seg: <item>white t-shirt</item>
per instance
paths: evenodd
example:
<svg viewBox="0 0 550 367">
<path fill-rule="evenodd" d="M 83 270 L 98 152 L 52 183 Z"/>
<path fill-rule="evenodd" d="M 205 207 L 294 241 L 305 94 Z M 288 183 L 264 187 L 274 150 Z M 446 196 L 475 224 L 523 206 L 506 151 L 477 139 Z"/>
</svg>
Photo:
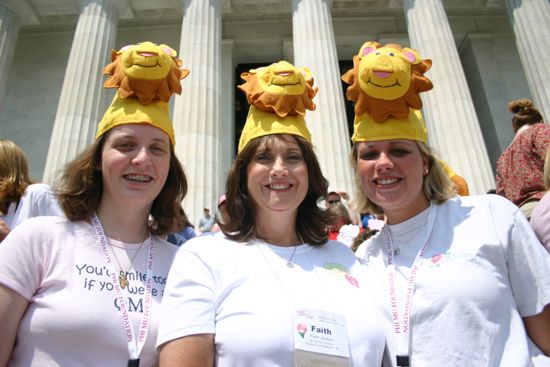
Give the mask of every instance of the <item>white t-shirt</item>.
<svg viewBox="0 0 550 367">
<path fill-rule="evenodd" d="M 29 306 L 20 323 L 17 334 L 17 342 L 8 366 L 12 367 L 27 366 L 110 366 L 115 367 L 126 366 L 129 357 L 122 317 L 102 250 L 93 227 L 84 221 L 71 222 L 59 217 L 30 218 L 13 230 L 0 246 L 0 283 L 15 291 L 30 302 Z M 160 302 L 164 291 L 167 274 L 178 247 L 154 236 L 153 300 L 149 331 L 140 358 L 140 366 L 158 366 L 158 356 L 155 350 Z M 134 267 L 128 271 L 129 286 L 123 290 L 133 328 L 136 335 L 143 315 L 146 266 L 149 238 L 133 260 Z M 141 245 L 110 240 L 111 245 L 121 264 L 128 264 Z"/>
<path fill-rule="evenodd" d="M 12 230 L 18 225 L 29 218 L 39 216 L 65 216 L 50 188 L 47 184 L 40 183 L 30 185 L 26 188 L 25 192 L 21 197 L 19 203 L 11 203 L 5 216 L 0 215 L 0 217 L 8 226 Z"/>
<path fill-rule="evenodd" d="M 179 250 L 169 274 L 165 297 L 163 301 L 157 346 L 179 337 L 204 333 L 215 334 L 216 367 L 245 367 L 294 366 L 293 315 L 298 307 L 340 314 L 346 318 L 352 366 L 380 366 L 385 344 L 383 330 L 374 306 L 366 289 L 365 269 L 359 263 L 350 249 L 337 241 L 330 241 L 321 246 L 302 245 L 295 248 L 274 246 L 256 240 L 248 244 L 235 242 L 223 237 L 205 236 L 191 239 Z M 286 264 L 290 257 L 295 267 L 289 268 Z"/>
<path fill-rule="evenodd" d="M 521 211 L 506 199 L 495 195 L 455 197 L 441 205 L 432 204 L 430 210 L 434 210 L 435 220 L 424 258 L 417 273 L 411 309 L 411 366 L 489 366 L 531 366 L 527 337 L 521 317 L 539 314 L 550 301 L 550 256 L 539 243 Z M 390 302 L 386 260 L 387 228 L 361 245 L 355 254 L 366 263 L 371 287 L 384 318 L 390 360 L 395 365 L 396 341 L 390 315 Z M 397 267 L 396 282 L 398 301 L 403 303 L 407 281 L 403 267 L 409 267 L 423 243 L 415 243 L 415 251 L 401 251 L 394 258 Z M 392 227 L 392 235 L 401 229 L 406 230 L 416 226 L 422 232 L 423 226 L 403 222 L 398 227 Z M 404 310 L 400 307 L 400 318 Z"/>
</svg>

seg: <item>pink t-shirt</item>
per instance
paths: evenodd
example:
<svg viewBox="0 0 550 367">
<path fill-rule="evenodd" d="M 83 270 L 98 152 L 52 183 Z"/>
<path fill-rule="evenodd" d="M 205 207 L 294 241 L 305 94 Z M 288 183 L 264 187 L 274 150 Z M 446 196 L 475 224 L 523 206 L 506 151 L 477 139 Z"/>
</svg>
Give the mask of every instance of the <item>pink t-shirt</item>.
<svg viewBox="0 0 550 367">
<path fill-rule="evenodd" d="M 18 328 L 17 342 L 8 365 L 17 367 L 22 366 L 126 366 L 129 357 L 122 317 L 104 256 L 92 226 L 84 221 L 71 222 L 59 217 L 39 217 L 30 219 L 15 228 L 0 246 L 0 283 L 15 291 L 30 302 Z M 146 266 L 149 239 L 139 251 L 141 244 L 129 244 L 111 240 L 112 249 L 121 263 L 130 264 L 130 259 L 135 253 L 134 266 L 128 272 L 129 286 L 123 290 L 134 332 L 137 333 L 143 315 Z M 145 344 L 140 356 L 140 366 L 158 366 L 158 356 L 155 351 L 159 306 L 164 290 L 167 274 L 177 248 L 162 239 L 154 237 L 153 298 L 151 322 Z"/>
</svg>

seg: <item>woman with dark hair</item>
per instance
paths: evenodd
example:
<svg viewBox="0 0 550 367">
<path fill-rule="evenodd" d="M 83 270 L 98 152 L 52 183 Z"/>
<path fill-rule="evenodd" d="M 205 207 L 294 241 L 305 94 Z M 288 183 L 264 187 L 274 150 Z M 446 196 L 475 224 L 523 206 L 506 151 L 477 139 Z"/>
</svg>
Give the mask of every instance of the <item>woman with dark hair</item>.
<svg viewBox="0 0 550 367">
<path fill-rule="evenodd" d="M 525 218 L 516 206 L 498 195 L 457 196 L 453 185 L 427 143 L 427 130 L 418 104 L 404 117 L 396 117 L 390 103 L 383 106 L 388 115 L 378 122 L 370 112 L 355 115 L 352 162 L 356 173 L 358 210 L 385 214 L 387 221 L 381 231 L 360 245 L 355 254 L 365 263 L 370 286 L 385 324 L 387 343 L 385 366 L 531 366 L 531 339 L 546 355 L 550 353 L 550 257 L 539 243 Z M 431 60 L 422 60 L 415 50 L 394 45 L 381 46 L 367 41 L 354 59 L 355 69 L 344 74 L 343 79 L 353 85 L 354 81 L 370 80 L 380 88 L 391 85 L 383 92 L 390 96 L 394 85 L 393 75 L 402 72 L 399 85 L 407 85 L 415 66 L 425 63 L 431 65 Z M 380 112 L 379 102 L 373 102 L 371 108 Z M 371 89 L 361 87 L 362 93 L 375 94 Z M 387 66 L 383 74 L 379 68 L 380 64 Z"/>
<path fill-rule="evenodd" d="M 65 167 L 58 188 L 59 200 L 66 217 L 49 217 L 31 218 L 16 228 L 0 246 L 0 322 L 3 328 L 0 343 L 0 365 L 21 366 L 158 366 L 158 355 L 155 350 L 159 309 L 168 269 L 178 248 L 160 238 L 172 228 L 173 219 L 186 214 L 179 213 L 175 204 L 184 198 L 187 188 L 186 178 L 174 151 L 174 132 L 168 113 L 167 101 L 156 99 L 145 105 L 131 95 L 124 99 L 119 91 L 98 126 L 95 142 Z M 175 51 L 146 42 L 128 47 L 114 56 L 134 61 L 133 73 L 143 65 L 156 62 L 168 67 L 178 64 Z M 148 82 L 143 80 L 139 87 L 145 87 Z"/>
<path fill-rule="evenodd" d="M 543 170 L 546 152 L 550 145 L 550 127 L 543 122 L 543 117 L 530 100 L 525 98 L 512 101 L 508 104 L 508 110 L 513 114 L 512 121 L 515 137 L 499 158 L 497 162 L 496 173 L 496 193 L 505 197 L 521 208 L 525 216 L 529 219 L 534 208 L 545 193 L 543 178 Z"/>
<path fill-rule="evenodd" d="M 305 108 L 312 110 L 316 107 L 311 100 L 316 91 L 312 87 L 313 81 L 307 69 L 299 69 L 283 61 L 242 75 L 247 82 L 241 86 L 252 105 L 242 134 L 238 153 L 227 179 L 226 192 L 228 217 L 220 224 L 225 237 L 209 236 L 193 238 L 179 251 L 170 272 L 164 299 L 158 342 L 161 366 L 282 366 L 303 365 L 380 366 L 384 346 L 383 334 L 364 284 L 362 268 L 352 252 L 343 244 L 327 240 L 326 227 L 331 221 L 330 214 L 316 205 L 326 194 L 328 183 L 322 174 L 311 144 L 311 136 L 305 124 Z M 291 115 L 282 112 L 291 102 L 287 100 L 263 104 L 254 99 L 260 93 L 251 93 L 251 86 L 258 82 L 263 91 L 282 98 L 306 94 L 301 109 Z"/>
</svg>

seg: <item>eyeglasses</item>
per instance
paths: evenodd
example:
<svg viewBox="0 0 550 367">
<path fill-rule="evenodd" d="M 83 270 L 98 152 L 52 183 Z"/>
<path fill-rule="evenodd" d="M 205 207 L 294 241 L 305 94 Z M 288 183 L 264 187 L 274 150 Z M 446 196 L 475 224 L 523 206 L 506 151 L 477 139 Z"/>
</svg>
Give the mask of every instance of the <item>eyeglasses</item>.
<svg viewBox="0 0 550 367">
<path fill-rule="evenodd" d="M 327 200 L 328 205 L 329 204 L 333 204 L 338 203 L 341 201 L 338 199 L 334 199 L 336 200 Z"/>
</svg>

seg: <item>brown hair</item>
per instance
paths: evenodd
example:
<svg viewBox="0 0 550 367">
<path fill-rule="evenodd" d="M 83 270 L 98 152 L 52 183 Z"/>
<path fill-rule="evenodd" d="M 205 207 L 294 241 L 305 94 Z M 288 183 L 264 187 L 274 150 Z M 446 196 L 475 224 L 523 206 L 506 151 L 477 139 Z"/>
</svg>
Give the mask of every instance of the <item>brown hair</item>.
<svg viewBox="0 0 550 367">
<path fill-rule="evenodd" d="M 447 176 L 443 170 L 438 160 L 433 153 L 431 148 L 426 144 L 421 142 L 415 141 L 420 151 L 421 155 L 428 158 L 428 174 L 424 175 L 422 189 L 425 196 L 429 201 L 434 201 L 439 204 L 443 203 L 450 198 L 456 196 L 456 186 Z M 358 142 L 353 145 L 351 156 L 351 161 L 355 174 L 355 192 L 354 205 L 361 213 L 368 212 L 379 214 L 383 214 L 383 209 L 367 198 L 363 192 L 359 174 L 357 167 L 358 147 L 361 142 Z"/>
<path fill-rule="evenodd" d="M 29 174 L 29 166 L 27 158 L 21 148 L 11 141 L 6 139 L 0 139 L 0 212 L 6 214 L 10 204 L 14 202 L 18 202 L 28 186 L 33 183 Z"/>
<path fill-rule="evenodd" d="M 322 174 L 318 161 L 311 144 L 301 137 L 287 134 L 278 134 L 259 137 L 249 142 L 236 158 L 227 177 L 226 187 L 227 207 L 228 218 L 219 224 L 221 229 L 228 238 L 240 242 L 245 242 L 257 236 L 254 220 L 255 216 L 255 206 L 253 200 L 249 195 L 247 183 L 247 168 L 259 148 L 269 149 L 269 144 L 275 139 L 280 139 L 289 142 L 294 142 L 299 146 L 308 170 L 309 188 L 307 195 L 298 208 L 296 224 L 296 229 L 304 241 L 313 245 L 319 245 L 327 242 L 327 234 L 325 229 L 332 221 L 332 215 L 317 205 L 318 200 L 326 195 L 328 187 L 328 182 Z"/>
<path fill-rule="evenodd" d="M 543 122 L 543 118 L 539 111 L 535 108 L 531 100 L 524 98 L 508 102 L 508 109 L 513 115 L 512 120 L 514 132 L 517 132 L 522 126 L 527 125 L 531 125 Z"/>
<path fill-rule="evenodd" d="M 83 220 L 89 220 L 98 207 L 103 193 L 103 182 L 101 170 L 101 157 L 104 144 L 109 134 L 109 131 L 91 145 L 82 153 L 72 161 L 67 164 L 63 170 L 57 190 L 60 205 L 68 219 L 72 221 Z M 189 222 L 185 213 L 178 210 L 178 203 L 183 200 L 187 192 L 187 181 L 181 165 L 171 144 L 170 149 L 170 164 L 167 179 L 162 189 L 153 202 L 150 213 L 153 218 L 149 228 L 152 234 L 163 235 L 171 231 L 175 221 Z"/>
</svg>

